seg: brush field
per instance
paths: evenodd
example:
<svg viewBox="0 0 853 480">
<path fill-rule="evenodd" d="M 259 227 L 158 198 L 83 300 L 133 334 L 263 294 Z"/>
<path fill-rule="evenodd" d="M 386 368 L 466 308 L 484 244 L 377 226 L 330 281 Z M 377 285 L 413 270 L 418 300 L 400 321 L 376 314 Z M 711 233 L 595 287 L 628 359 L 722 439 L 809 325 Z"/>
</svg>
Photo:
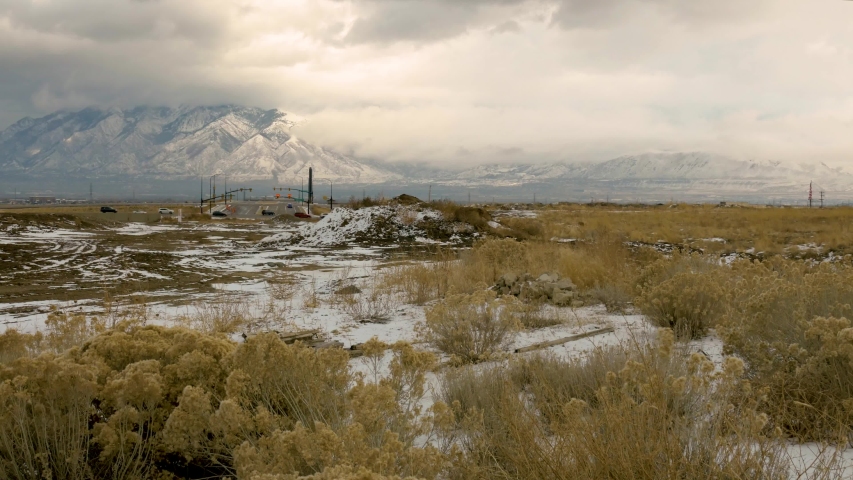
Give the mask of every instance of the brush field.
<svg viewBox="0 0 853 480">
<path fill-rule="evenodd" d="M 853 479 L 853 208 L 804 209 L 750 206 L 577 204 L 466 206 L 404 197 L 390 201 L 357 201 L 317 222 L 211 221 L 201 216 L 180 222 L 124 223 L 104 220 L 76 207 L 49 214 L 36 209 L 0 211 L 0 478 L 199 478 L 294 479 L 478 478 Z M 286 341 L 287 335 L 309 330 L 310 341 Z"/>
</svg>

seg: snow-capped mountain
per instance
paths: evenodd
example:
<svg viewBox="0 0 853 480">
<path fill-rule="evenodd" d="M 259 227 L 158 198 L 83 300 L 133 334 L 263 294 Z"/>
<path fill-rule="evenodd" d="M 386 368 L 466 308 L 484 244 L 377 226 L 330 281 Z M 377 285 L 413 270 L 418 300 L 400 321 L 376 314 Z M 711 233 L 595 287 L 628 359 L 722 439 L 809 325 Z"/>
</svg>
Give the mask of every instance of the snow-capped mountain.
<svg viewBox="0 0 853 480">
<path fill-rule="evenodd" d="M 37 119 L 25 118 L 0 133 L 0 167 L 6 172 L 40 174 L 44 173 L 117 175 L 194 176 L 220 173 L 243 179 L 297 179 L 308 174 L 308 167 L 312 166 L 326 178 L 345 183 L 375 183 L 396 180 L 398 175 L 387 170 L 306 142 L 296 137 L 293 131 L 301 120 L 281 111 L 227 105 L 212 107 L 140 107 L 126 110 L 89 108 L 76 112 L 62 111 Z"/>
<path fill-rule="evenodd" d="M 488 185 L 507 186 L 535 183 L 554 184 L 582 184 L 587 188 L 685 192 L 723 192 L 766 193 L 783 192 L 792 188 L 803 190 L 812 181 L 822 189 L 838 192 L 853 192 L 853 175 L 839 168 L 831 168 L 824 164 L 785 165 L 779 162 L 767 161 L 743 161 L 707 152 L 666 152 L 624 156 L 598 163 L 556 163 L 536 165 L 481 165 L 455 174 L 442 180 L 446 183 L 462 186 Z"/>
<path fill-rule="evenodd" d="M 75 112 L 61 111 L 38 119 L 26 118 L 0 132 L 0 167 L 6 176 L 38 182 L 48 176 L 63 178 L 100 176 L 145 175 L 153 180 L 205 176 L 220 173 L 242 180 L 273 180 L 277 182 L 300 182 L 300 177 L 306 179 L 309 165 L 314 167 L 315 175 L 340 184 L 383 184 L 390 185 L 435 184 L 464 188 L 490 188 L 510 192 L 535 183 L 537 191 L 549 190 L 557 198 L 573 195 L 579 198 L 593 193 L 624 194 L 627 199 L 649 194 L 712 196 L 735 194 L 755 194 L 771 197 L 802 194 L 813 180 L 817 189 L 853 197 L 853 175 L 841 169 L 815 164 L 788 165 L 769 161 L 745 161 L 705 152 L 664 152 L 625 156 L 602 162 L 548 163 L 513 165 L 481 165 L 463 169 L 443 169 L 426 164 L 387 164 L 350 157 L 304 141 L 294 134 L 302 120 L 282 111 L 228 105 L 211 107 L 140 107 L 127 110 L 90 108 Z"/>
</svg>

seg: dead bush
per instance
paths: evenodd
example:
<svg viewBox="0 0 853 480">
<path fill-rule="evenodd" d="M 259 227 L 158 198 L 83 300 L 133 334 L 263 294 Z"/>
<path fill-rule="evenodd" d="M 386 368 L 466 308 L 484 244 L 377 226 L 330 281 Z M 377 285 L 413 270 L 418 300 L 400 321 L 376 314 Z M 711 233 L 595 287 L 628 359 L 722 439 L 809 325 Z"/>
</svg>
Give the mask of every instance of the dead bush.
<svg viewBox="0 0 853 480">
<path fill-rule="evenodd" d="M 38 355 L 43 350 L 44 336 L 40 331 L 33 334 L 23 333 L 13 329 L 10 329 L 0 334 L 0 364 L 7 363 L 22 357 Z"/>
<path fill-rule="evenodd" d="M 509 231 L 500 231 L 497 233 L 515 237 L 520 240 L 538 239 L 542 239 L 544 232 L 544 226 L 541 220 L 530 218 L 508 217 L 501 220 L 502 226 L 506 227 Z"/>
<path fill-rule="evenodd" d="M 603 304 L 609 313 L 625 313 L 631 304 L 633 299 L 631 295 L 625 288 L 620 285 L 607 285 L 596 287 L 589 291 L 589 295 Z"/>
<path fill-rule="evenodd" d="M 547 306 L 534 303 L 528 303 L 516 307 L 516 315 L 518 320 L 523 327 L 532 329 L 545 328 L 565 323 L 566 319 L 563 315 L 560 310 Z"/>
<path fill-rule="evenodd" d="M 650 478 L 788 478 L 783 442 L 764 434 L 768 418 L 759 411 L 759 396 L 751 396 L 752 403 L 731 407 L 732 397 L 751 391 L 743 379 L 743 363 L 733 358 L 726 361 L 723 371 L 715 373 L 713 365 L 699 353 L 684 359 L 675 352 L 672 334 L 664 334 L 658 344 L 649 350 L 630 354 L 620 366 L 617 357 L 604 352 L 603 361 L 588 376 L 579 370 L 581 386 L 572 385 L 574 379 L 560 371 L 559 360 L 534 361 L 519 368 L 524 382 L 512 381 L 509 373 L 499 367 L 460 375 L 450 382 L 454 394 L 445 396 L 454 406 L 466 462 L 455 465 L 459 478 Z M 539 385 L 523 391 L 524 385 Z"/>
<path fill-rule="evenodd" d="M 690 339 L 702 337 L 708 330 L 715 325 L 723 313 L 723 304 L 725 297 L 725 291 L 721 285 L 719 276 L 699 273 L 680 273 L 652 287 L 646 288 L 637 299 L 637 304 L 648 320 L 661 327 L 673 329 L 680 338 Z"/>
<path fill-rule="evenodd" d="M 494 292 L 484 291 L 480 293 L 451 295 L 434 306 L 426 309 L 426 320 L 421 329 L 427 341 L 439 350 L 464 363 L 476 363 L 490 358 L 504 349 L 513 339 L 520 326 L 515 314 L 516 301 L 504 298 L 497 299 Z"/>
<path fill-rule="evenodd" d="M 849 435 L 853 428 L 853 376 L 849 367 L 853 361 L 853 325 L 850 320 L 853 301 L 853 268 L 841 265 L 821 265 L 814 267 L 799 262 L 779 260 L 762 264 L 740 263 L 733 268 L 736 294 L 718 330 L 726 343 L 726 349 L 746 360 L 748 371 L 757 388 L 767 388 L 772 421 L 789 435 L 805 440 L 835 440 L 840 428 Z"/>
<path fill-rule="evenodd" d="M 383 278 L 377 270 L 373 270 L 369 278 L 357 284 L 357 285 L 348 278 L 344 278 L 341 283 L 348 285 L 338 289 L 336 296 L 337 302 L 348 317 L 356 322 L 375 322 L 379 323 L 387 321 L 391 316 L 398 305 L 398 301 L 392 289 L 388 288 Z"/>
</svg>

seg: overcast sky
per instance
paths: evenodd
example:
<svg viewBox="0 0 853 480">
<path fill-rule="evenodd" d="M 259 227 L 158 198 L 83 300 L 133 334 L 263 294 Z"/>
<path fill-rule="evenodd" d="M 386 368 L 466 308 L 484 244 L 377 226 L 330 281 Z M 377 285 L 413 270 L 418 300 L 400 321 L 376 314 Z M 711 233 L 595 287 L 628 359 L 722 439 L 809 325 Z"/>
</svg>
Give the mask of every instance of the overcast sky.
<svg viewBox="0 0 853 480">
<path fill-rule="evenodd" d="M 237 103 L 296 112 L 310 120 L 297 133 L 308 140 L 365 157 L 450 164 L 521 161 L 601 160 L 623 154 L 662 150 L 706 150 L 738 157 L 853 166 L 853 1 L 829 0 L 0 0 L 0 130 L 24 116 L 37 116 L 67 107 Z"/>
</svg>

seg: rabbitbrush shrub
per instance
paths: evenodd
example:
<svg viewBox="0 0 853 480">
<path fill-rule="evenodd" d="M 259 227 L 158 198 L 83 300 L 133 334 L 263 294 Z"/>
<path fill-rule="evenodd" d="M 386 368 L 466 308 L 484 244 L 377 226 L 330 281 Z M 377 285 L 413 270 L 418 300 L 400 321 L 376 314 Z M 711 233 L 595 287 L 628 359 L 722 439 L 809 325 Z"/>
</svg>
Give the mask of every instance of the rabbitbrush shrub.
<svg viewBox="0 0 853 480">
<path fill-rule="evenodd" d="M 415 446 L 415 439 L 436 439 L 442 424 L 450 424 L 448 409 L 440 403 L 423 409 L 425 373 L 435 366 L 435 356 L 403 344 L 393 345 L 390 373 L 369 384 L 349 371 L 349 355 L 343 350 L 317 350 L 299 345 L 286 345 L 274 334 L 257 335 L 238 345 L 222 336 L 180 328 L 130 326 L 125 330 L 110 330 L 60 355 L 49 353 L 33 358 L 24 356 L 0 366 L 0 478 L 123 479 L 162 478 L 379 478 L 399 476 L 434 477 L 446 469 L 446 450 L 440 450 L 431 443 Z"/>
<path fill-rule="evenodd" d="M 641 274 L 640 293 L 636 299 L 636 303 L 648 320 L 660 327 L 672 329 L 679 338 L 693 339 L 703 336 L 709 328 L 713 327 L 722 315 L 726 296 L 726 272 L 724 268 L 711 265 L 708 260 L 693 256 L 658 261 L 646 268 Z"/>
<path fill-rule="evenodd" d="M 742 262 L 735 264 L 732 270 L 736 292 L 718 330 L 725 342 L 727 350 L 746 360 L 747 370 L 756 387 L 767 389 L 772 422 L 787 433 L 804 440 L 835 439 L 838 434 L 853 428 L 853 327 L 850 320 L 853 316 L 853 269 L 849 266 L 824 264 L 812 266 L 804 262 L 777 260 L 757 264 Z"/>
<path fill-rule="evenodd" d="M 453 478 L 513 478 L 517 479 L 574 478 L 690 479 L 699 478 L 739 479 L 784 479 L 789 477 L 783 442 L 767 434 L 767 416 L 759 411 L 763 404 L 743 377 L 743 362 L 729 357 L 719 372 L 705 356 L 697 353 L 686 358 L 674 346 L 674 336 L 666 331 L 652 348 L 592 356 L 588 361 L 593 373 L 577 388 L 562 383 L 574 375 L 558 373 L 560 360 L 523 361 L 520 374 L 512 372 L 520 367 L 497 367 L 448 373 L 449 379 L 445 380 L 444 399 L 452 404 L 465 457 L 454 465 Z M 564 369 L 575 369 L 571 361 L 564 361 Z M 733 398 L 749 400 L 733 406 Z M 625 362 L 616 361 L 622 354 Z"/>
<path fill-rule="evenodd" d="M 489 359 L 504 349 L 513 339 L 520 326 L 515 314 L 518 305 L 517 300 L 511 297 L 498 299 L 493 291 L 483 291 L 476 293 L 451 295 L 426 310 L 426 320 L 421 330 L 427 341 L 439 350 L 454 357 L 464 363 L 474 363 Z"/>
</svg>

